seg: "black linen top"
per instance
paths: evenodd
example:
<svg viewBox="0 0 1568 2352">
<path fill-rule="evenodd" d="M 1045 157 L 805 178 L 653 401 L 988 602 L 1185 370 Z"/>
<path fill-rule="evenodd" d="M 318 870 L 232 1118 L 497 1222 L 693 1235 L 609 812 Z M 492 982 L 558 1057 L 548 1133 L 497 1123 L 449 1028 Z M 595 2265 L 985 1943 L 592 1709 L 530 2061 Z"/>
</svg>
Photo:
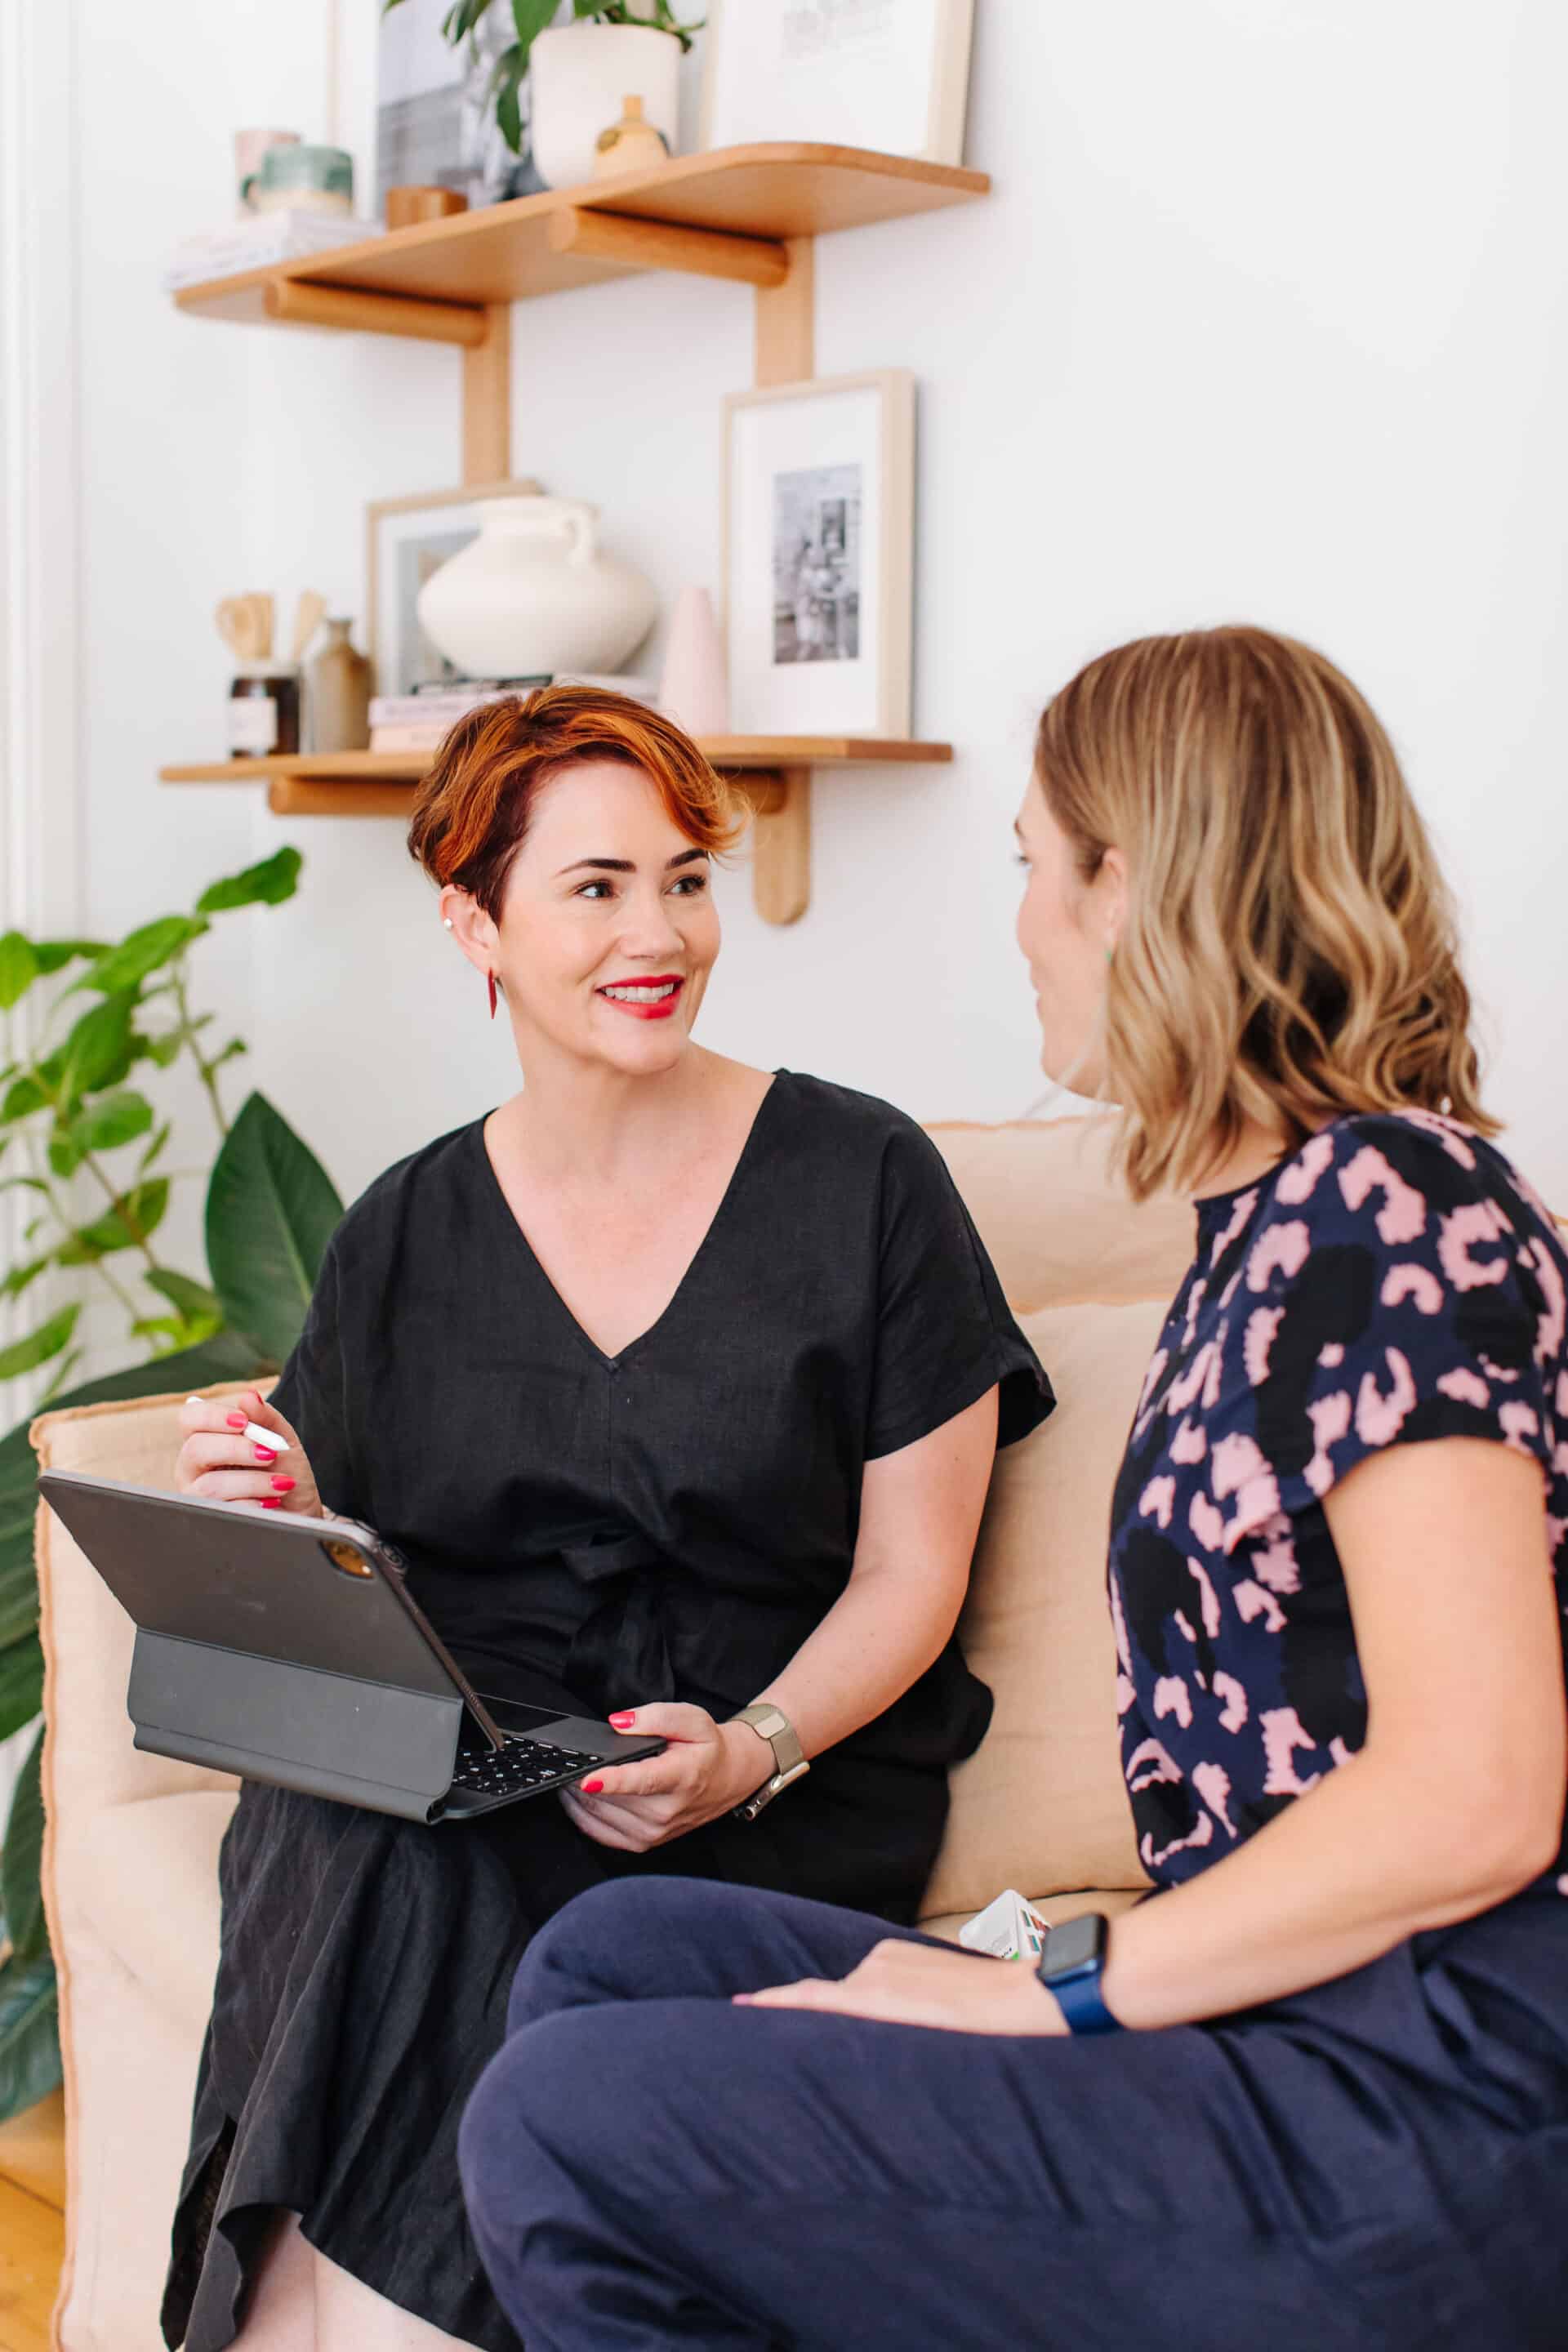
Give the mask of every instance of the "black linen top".
<svg viewBox="0 0 1568 2352">
<path fill-rule="evenodd" d="M 1021 1438 L 1051 1411 L 1049 1382 L 1016 1324 L 939 1152 L 915 1124 L 885 1102 L 783 1070 L 765 1097 L 713 1222 L 666 1311 L 614 1359 L 592 1344 L 546 1276 L 499 1188 L 479 1120 L 432 1144 L 383 1175 L 345 1216 L 328 1251 L 304 1330 L 272 1399 L 300 1433 L 329 1507 L 373 1525 L 405 1553 L 416 1598 L 479 1688 L 504 1692 L 533 1669 L 562 1682 L 591 1712 L 674 1697 L 725 1715 L 750 1702 L 785 1664 L 845 1590 L 852 1566 L 865 1463 L 916 1442 L 999 1383 L 1000 1444 Z M 989 1722 L 990 1694 L 966 1669 L 955 1640 L 911 1689 L 835 1752 L 938 1769 L 973 1751 Z"/>
</svg>

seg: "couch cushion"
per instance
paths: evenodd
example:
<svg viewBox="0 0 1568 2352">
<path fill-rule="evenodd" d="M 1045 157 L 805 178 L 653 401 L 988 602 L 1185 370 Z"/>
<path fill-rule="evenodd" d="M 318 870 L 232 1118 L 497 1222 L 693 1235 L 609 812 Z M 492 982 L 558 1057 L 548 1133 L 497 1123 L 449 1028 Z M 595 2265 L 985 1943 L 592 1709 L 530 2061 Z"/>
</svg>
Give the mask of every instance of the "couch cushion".
<svg viewBox="0 0 1568 2352">
<path fill-rule="evenodd" d="M 936 1123 L 927 1130 L 942 1151 L 996 1268 L 1005 1294 L 1019 1314 L 1084 1299 L 1117 1303 L 1156 1297 L 1169 1302 L 1186 1270 L 1195 1244 L 1191 1202 L 1165 1194 L 1135 1207 L 1108 1166 L 1113 1121 L 1103 1114 L 1091 1118 L 991 1126 Z"/>
<path fill-rule="evenodd" d="M 163 1794 L 106 1809 L 86 1822 L 76 1844 L 73 1862 L 91 1883 L 95 1935 L 177 2028 L 185 2031 L 205 2019 L 211 2004 L 219 1946 L 218 1852 L 237 1800 L 226 1788 L 215 1788 Z"/>
<path fill-rule="evenodd" d="M 977 1910 L 1005 1886 L 1041 1891 L 1144 1885 L 1119 1759 L 1113 1644 L 1105 1586 L 1110 1497 L 1129 1426 L 1165 1308 L 1151 1303 L 1055 1307 L 1023 1319 L 1058 1391 L 1058 1409 L 1037 1431 L 998 1454 L 961 1629 L 969 1664 L 995 1694 L 994 1720 L 978 1752 L 953 1772 L 949 1828 L 925 1900 L 930 1915 Z"/>
</svg>

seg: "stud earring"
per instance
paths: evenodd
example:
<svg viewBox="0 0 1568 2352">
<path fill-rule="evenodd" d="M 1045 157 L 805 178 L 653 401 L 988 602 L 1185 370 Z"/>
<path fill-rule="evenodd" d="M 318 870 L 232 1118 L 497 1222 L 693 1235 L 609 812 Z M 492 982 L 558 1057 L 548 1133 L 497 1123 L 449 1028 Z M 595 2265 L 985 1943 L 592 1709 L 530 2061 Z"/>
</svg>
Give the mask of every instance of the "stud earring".
<svg viewBox="0 0 1568 2352">
<path fill-rule="evenodd" d="M 454 930 L 454 923 L 453 919 L 449 918 L 443 919 L 444 928 L 450 931 Z"/>
<path fill-rule="evenodd" d="M 493 971 L 487 974 L 489 1012 L 489 1017 L 493 1020 L 496 1016 L 498 1005 L 498 992 L 496 978 Z"/>
</svg>

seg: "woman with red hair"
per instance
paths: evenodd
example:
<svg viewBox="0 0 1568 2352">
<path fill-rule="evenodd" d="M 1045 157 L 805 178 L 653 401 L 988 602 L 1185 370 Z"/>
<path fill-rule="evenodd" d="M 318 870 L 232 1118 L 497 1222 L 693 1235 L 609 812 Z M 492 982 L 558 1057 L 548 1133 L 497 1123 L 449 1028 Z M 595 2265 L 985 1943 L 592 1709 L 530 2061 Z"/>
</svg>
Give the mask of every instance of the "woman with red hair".
<svg viewBox="0 0 1568 2352">
<path fill-rule="evenodd" d="M 524 1086 L 496 1110 L 395 1166 L 349 1211 L 328 1252 L 303 1336 L 269 1401 L 248 1405 L 278 1443 L 258 1450 L 219 1404 L 189 1405 L 179 1484 L 214 1498 L 365 1520 L 404 1553 L 418 1601 L 481 1689 L 661 1738 L 655 1758 L 441 1831 L 248 1782 L 223 1851 L 224 1940 L 165 2309 L 165 2333 L 190 2352 L 297 2352 L 301 2309 L 333 2343 L 409 2347 L 449 2337 L 503 2352 L 517 2342 L 488 2286 L 462 2212 L 455 2135 L 466 2095 L 500 2040 L 510 1979 L 527 1940 L 573 1895 L 618 1874 L 679 1873 L 914 1916 L 945 1820 L 947 1768 L 979 1743 L 990 1707 L 952 1640 L 994 1448 L 1037 1425 L 1051 1397 L 933 1146 L 887 1104 L 788 1071 L 764 1072 L 699 1048 L 692 1033 L 721 943 L 709 867 L 739 830 L 730 791 L 672 723 L 613 694 L 552 688 L 478 709 L 453 730 L 418 797 L 409 837 L 453 940 L 510 1020 Z"/>
</svg>

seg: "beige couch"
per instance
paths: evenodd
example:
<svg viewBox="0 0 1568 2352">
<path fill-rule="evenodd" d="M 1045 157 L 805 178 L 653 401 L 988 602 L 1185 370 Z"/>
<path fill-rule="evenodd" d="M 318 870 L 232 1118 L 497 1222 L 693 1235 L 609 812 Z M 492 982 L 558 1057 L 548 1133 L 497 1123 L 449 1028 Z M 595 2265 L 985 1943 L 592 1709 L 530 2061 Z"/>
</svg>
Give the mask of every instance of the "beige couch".
<svg viewBox="0 0 1568 2352">
<path fill-rule="evenodd" d="M 998 1457 L 964 1622 L 970 1660 L 997 1695 L 994 1725 L 979 1753 L 955 1774 L 951 1827 L 929 1892 L 929 1925 L 946 1934 L 1007 1884 L 1040 1899 L 1048 1915 L 1126 1906 L 1142 1883 L 1117 1760 L 1111 1641 L 1104 1599 L 1105 1538 L 1111 1483 L 1162 1312 L 1191 1254 L 1191 1210 L 1165 1201 L 1133 1211 L 1107 1181 L 1101 1129 L 1077 1124 L 934 1129 L 1008 1293 L 1057 1387 L 1059 1408 L 1039 1432 Z M 68 2131 L 68 2252 L 56 2326 L 62 2352 L 157 2352 L 162 2271 L 217 1948 L 216 1853 L 235 1799 L 232 1779 L 134 1750 L 124 1706 L 130 1625 L 58 1523 L 41 1512 L 37 1542 L 47 1663 L 45 1895 L 60 1971 Z M 171 1477 L 178 1398 L 46 1414 L 33 1433 L 43 1464 L 161 1486 Z"/>
</svg>

